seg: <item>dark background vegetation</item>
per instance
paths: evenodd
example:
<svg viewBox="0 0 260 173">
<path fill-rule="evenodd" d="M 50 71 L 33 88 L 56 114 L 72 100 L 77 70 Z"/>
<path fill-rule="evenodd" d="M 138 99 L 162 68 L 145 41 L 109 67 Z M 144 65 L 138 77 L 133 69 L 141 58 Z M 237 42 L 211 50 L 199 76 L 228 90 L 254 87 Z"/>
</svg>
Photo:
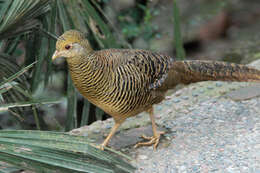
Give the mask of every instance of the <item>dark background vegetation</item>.
<svg viewBox="0 0 260 173">
<path fill-rule="evenodd" d="M 10 6 L 15 6 L 11 2 L 5 12 L 4 1 L 1 1 L 2 24 L 1 33 L 1 67 L 0 74 L 1 80 L 6 79 L 22 68 L 36 61 L 38 62 L 19 78 L 9 83 L 13 89 L 2 90 L 0 100 L 2 104 L 10 104 L 1 109 L 0 128 L 5 129 L 34 129 L 66 131 L 83 125 L 90 124 L 94 121 L 110 117 L 101 110 L 90 104 L 74 89 L 68 76 L 65 60 L 59 60 L 53 65 L 51 61 L 51 56 L 55 49 L 55 39 L 45 32 L 49 32 L 58 37 L 66 30 L 73 28 L 79 29 L 87 35 L 95 49 L 112 48 L 131 48 L 148 49 L 154 51 L 163 52 L 176 57 L 175 44 L 176 39 L 174 35 L 173 4 L 171 0 L 157 1 L 136 0 L 118 1 L 114 0 L 84 1 L 46 1 L 35 2 L 38 6 L 27 7 L 20 11 L 10 10 Z M 205 59 L 230 61 L 240 63 L 247 63 L 258 58 L 256 52 L 260 50 L 257 32 L 259 28 L 259 2 L 255 0 L 249 2 L 236 0 L 228 1 L 217 1 L 200 0 L 196 1 L 178 1 L 182 36 L 187 59 Z M 26 101 L 30 106 L 9 105 L 15 103 L 21 104 Z M 59 104 L 42 104 L 46 102 L 59 102 Z M 24 8 L 17 3 L 17 8 Z M 244 57 L 239 53 L 244 51 Z M 24 9 L 27 14 L 23 16 Z M 16 14 L 21 18 L 15 18 Z"/>
</svg>

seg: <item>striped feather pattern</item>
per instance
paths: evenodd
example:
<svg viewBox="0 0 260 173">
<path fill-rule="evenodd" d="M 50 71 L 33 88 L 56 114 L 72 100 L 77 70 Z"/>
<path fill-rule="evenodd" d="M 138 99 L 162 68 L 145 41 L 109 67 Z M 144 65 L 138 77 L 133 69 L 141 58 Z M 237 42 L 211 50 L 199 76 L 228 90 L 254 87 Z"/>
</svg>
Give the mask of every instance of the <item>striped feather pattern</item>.
<svg viewBox="0 0 260 173">
<path fill-rule="evenodd" d="M 164 97 L 164 93 L 158 96 L 153 92 L 162 85 L 173 62 L 173 59 L 163 55 L 142 50 L 128 50 L 110 49 L 106 50 L 97 51 L 87 57 L 79 57 L 71 59 L 67 59 L 71 75 L 75 85 L 81 94 L 115 118 L 123 119 L 135 115 L 140 112 L 144 111 L 151 107 L 152 104 L 160 102 Z"/>
<path fill-rule="evenodd" d="M 260 71 L 243 65 L 231 64 L 222 62 L 204 61 L 174 61 L 174 59 L 165 55 L 144 50 L 122 49 L 111 49 L 96 51 L 92 49 L 89 43 L 79 31 L 68 31 L 60 37 L 56 45 L 56 50 L 60 56 L 65 56 L 69 66 L 70 73 L 75 85 L 79 92 L 91 102 L 99 107 L 112 116 L 116 122 L 122 122 L 128 117 L 133 116 L 143 111 L 147 111 L 154 104 L 161 102 L 164 98 L 166 91 L 181 83 L 186 84 L 202 81 L 212 80 L 215 81 L 219 80 L 224 81 L 249 81 L 260 82 Z M 66 51 L 66 45 L 70 45 L 71 49 Z"/>
</svg>

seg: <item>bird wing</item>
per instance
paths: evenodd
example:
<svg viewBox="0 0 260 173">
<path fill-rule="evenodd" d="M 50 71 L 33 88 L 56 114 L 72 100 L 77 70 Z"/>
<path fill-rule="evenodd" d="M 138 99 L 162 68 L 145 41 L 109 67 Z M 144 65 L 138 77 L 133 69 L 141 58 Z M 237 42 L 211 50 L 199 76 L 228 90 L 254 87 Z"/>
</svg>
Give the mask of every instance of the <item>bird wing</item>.
<svg viewBox="0 0 260 173">
<path fill-rule="evenodd" d="M 121 76 L 121 80 L 122 80 L 140 89 L 148 91 L 149 90 L 153 90 L 158 88 L 162 86 L 164 82 L 168 75 L 168 73 L 173 63 L 173 58 L 169 57 L 169 56 L 145 50 L 131 49 L 111 49 L 107 50 L 96 51 L 97 53 L 103 55 L 105 57 L 108 64 L 113 70 L 113 71 L 117 73 L 117 76 Z"/>
</svg>

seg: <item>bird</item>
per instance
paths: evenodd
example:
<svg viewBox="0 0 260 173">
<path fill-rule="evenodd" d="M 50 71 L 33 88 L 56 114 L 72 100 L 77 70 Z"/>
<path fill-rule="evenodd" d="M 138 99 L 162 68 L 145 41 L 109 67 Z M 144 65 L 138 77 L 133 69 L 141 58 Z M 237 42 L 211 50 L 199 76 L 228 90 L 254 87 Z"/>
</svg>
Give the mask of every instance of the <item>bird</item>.
<svg viewBox="0 0 260 173">
<path fill-rule="evenodd" d="M 75 86 L 82 95 L 89 101 L 103 110 L 113 118 L 115 123 L 110 132 L 104 141 L 99 147 L 103 151 L 119 127 L 127 118 L 135 116 L 143 111 L 149 114 L 152 124 L 153 136 L 149 137 L 143 135 L 142 137 L 147 141 L 138 143 L 133 147 L 148 146 L 152 146 L 156 150 L 161 136 L 164 132 L 158 131 L 155 121 L 153 105 L 160 103 L 165 97 L 167 90 L 175 88 L 179 84 L 189 84 L 204 81 L 227 81 L 250 82 L 260 82 L 260 70 L 243 65 L 218 61 L 196 60 L 178 60 L 162 53 L 158 53 L 147 50 L 137 49 L 110 49 L 94 50 L 91 45 L 82 32 L 75 30 L 68 30 L 61 35 L 57 40 L 56 45 L 56 49 L 52 57 L 53 62 L 57 58 L 62 57 L 66 59 L 72 80 Z"/>
</svg>

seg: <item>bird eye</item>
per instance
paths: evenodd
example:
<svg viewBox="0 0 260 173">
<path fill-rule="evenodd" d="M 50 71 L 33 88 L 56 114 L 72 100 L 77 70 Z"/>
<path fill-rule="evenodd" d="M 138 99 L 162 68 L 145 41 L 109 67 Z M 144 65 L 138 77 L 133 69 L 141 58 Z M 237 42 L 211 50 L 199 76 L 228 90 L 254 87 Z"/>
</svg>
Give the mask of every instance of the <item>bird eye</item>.
<svg viewBox="0 0 260 173">
<path fill-rule="evenodd" d="M 66 49 L 68 50 L 72 47 L 70 45 L 66 45 L 65 48 Z"/>
</svg>

